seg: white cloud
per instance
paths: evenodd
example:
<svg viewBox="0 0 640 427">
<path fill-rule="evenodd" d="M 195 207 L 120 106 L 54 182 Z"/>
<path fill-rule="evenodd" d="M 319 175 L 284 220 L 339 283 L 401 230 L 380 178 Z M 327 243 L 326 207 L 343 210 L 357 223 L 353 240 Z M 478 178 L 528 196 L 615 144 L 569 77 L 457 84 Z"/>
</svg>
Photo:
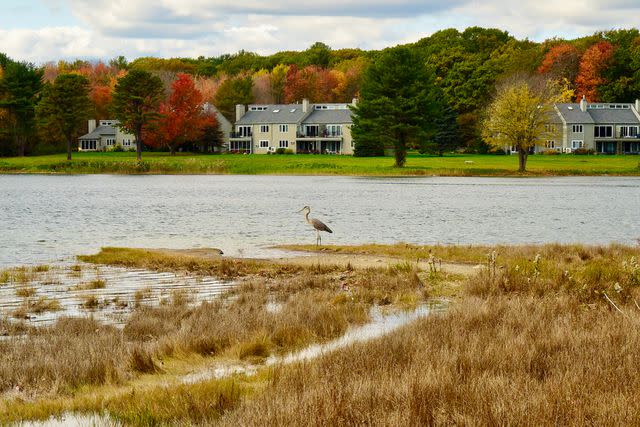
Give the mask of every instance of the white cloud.
<svg viewBox="0 0 640 427">
<path fill-rule="evenodd" d="M 55 0 L 57 7 L 66 1 L 68 14 L 73 11 L 75 26 L 0 30 L 3 51 L 16 58 L 40 62 L 62 58 L 109 58 L 122 54 L 130 59 L 141 56 L 209 56 L 234 52 L 242 49 L 267 54 L 278 51 L 304 49 L 316 41 L 322 41 L 335 48 L 349 47 L 378 48 L 417 40 L 438 30 L 451 27 L 461 29 L 475 25 L 503 29 L 520 38 L 527 37 L 538 40 L 554 36 L 569 37 L 588 35 L 598 30 L 635 27 L 635 19 L 640 13 L 639 0 L 611 0 L 605 3 L 600 0 L 527 0 L 515 3 L 510 0 L 455 0 L 446 2 L 439 0 L 274 0 L 267 2 L 263 0 L 155 0 L 152 4 L 149 0 Z"/>
</svg>

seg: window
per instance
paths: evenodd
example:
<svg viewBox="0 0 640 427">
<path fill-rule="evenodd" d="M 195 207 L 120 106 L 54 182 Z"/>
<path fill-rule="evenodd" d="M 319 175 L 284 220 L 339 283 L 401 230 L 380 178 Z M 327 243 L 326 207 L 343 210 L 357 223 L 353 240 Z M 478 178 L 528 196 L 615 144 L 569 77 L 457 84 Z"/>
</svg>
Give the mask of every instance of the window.
<svg viewBox="0 0 640 427">
<path fill-rule="evenodd" d="M 594 136 L 602 138 L 609 137 L 609 138 L 613 136 L 613 127 L 611 126 L 595 126 L 594 129 Z"/>
<path fill-rule="evenodd" d="M 289 146 L 289 141 L 287 140 L 280 140 L 279 143 L 279 147 L 282 148 L 288 148 Z"/>
<path fill-rule="evenodd" d="M 583 140 L 572 140 L 572 149 L 576 149 L 583 148 L 584 143 Z"/>
<path fill-rule="evenodd" d="M 550 133 L 555 133 L 556 131 L 556 126 L 554 125 L 545 125 L 545 132 Z"/>
<path fill-rule="evenodd" d="M 551 149 L 555 148 L 555 141 L 553 140 L 547 140 L 545 143 L 545 148 Z"/>
<path fill-rule="evenodd" d="M 336 136 L 341 136 L 342 134 L 342 126 L 340 125 L 327 125 L 326 128 L 326 132 L 327 136 L 333 137 Z"/>
<path fill-rule="evenodd" d="M 574 124 L 573 126 L 572 124 L 572 132 L 575 133 L 583 133 L 583 125 L 579 124 L 578 125 Z"/>
<path fill-rule="evenodd" d="M 279 132 L 283 133 L 288 132 L 288 124 L 283 124 L 279 125 Z"/>
<path fill-rule="evenodd" d="M 638 126 L 621 126 L 620 131 L 620 136 L 626 138 L 637 138 L 638 136 Z"/>
<path fill-rule="evenodd" d="M 260 148 L 268 148 L 269 146 L 269 141 L 267 140 L 260 140 Z"/>
<path fill-rule="evenodd" d="M 249 137 L 252 135 L 251 126 L 237 126 L 236 130 L 237 136 L 238 137 Z"/>
<path fill-rule="evenodd" d="M 261 125 L 260 127 L 260 131 L 261 133 L 265 133 L 269 132 L 269 125 Z"/>
<path fill-rule="evenodd" d="M 250 106 L 249 109 L 249 111 L 266 111 L 267 109 L 267 107 L 265 106 Z"/>
</svg>

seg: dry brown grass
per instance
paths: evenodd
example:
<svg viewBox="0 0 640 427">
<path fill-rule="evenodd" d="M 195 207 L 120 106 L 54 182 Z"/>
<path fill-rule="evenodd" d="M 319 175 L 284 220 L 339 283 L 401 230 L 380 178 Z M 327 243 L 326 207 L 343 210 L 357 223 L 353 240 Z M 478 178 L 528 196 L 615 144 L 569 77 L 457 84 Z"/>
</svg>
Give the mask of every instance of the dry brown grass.
<svg viewBox="0 0 640 427">
<path fill-rule="evenodd" d="M 446 315 L 430 317 L 404 329 L 399 333 L 332 353 L 314 361 L 275 369 L 268 387 L 259 397 L 245 401 L 239 409 L 224 418 L 222 425 L 431 425 L 452 424 L 493 425 L 631 425 L 640 423 L 640 311 L 629 318 L 616 314 L 603 305 L 593 309 L 586 308 L 569 296 L 538 297 L 527 295 L 518 297 L 498 296 L 485 299 L 469 297 L 457 304 Z"/>
</svg>

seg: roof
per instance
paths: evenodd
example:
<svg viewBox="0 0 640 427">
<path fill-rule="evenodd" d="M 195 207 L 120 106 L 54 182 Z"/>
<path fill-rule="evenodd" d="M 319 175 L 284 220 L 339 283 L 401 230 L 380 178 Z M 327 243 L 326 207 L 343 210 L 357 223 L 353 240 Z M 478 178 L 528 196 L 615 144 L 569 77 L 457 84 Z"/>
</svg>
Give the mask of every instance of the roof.
<svg viewBox="0 0 640 427">
<path fill-rule="evenodd" d="M 262 111 L 248 111 L 243 115 L 241 119 L 236 122 L 236 125 L 269 124 L 298 124 L 308 113 L 303 113 L 301 104 L 275 104 L 271 105 L 260 105 L 260 107 L 266 107 L 266 109 Z M 313 106 L 309 106 L 310 110 Z"/>
<path fill-rule="evenodd" d="M 115 127 L 107 125 L 101 125 L 91 132 L 78 138 L 81 139 L 99 139 L 103 136 L 108 136 L 115 135 L 116 131 Z"/>
<path fill-rule="evenodd" d="M 303 123 L 308 124 L 337 124 L 352 123 L 352 114 L 351 110 L 347 109 L 334 109 L 320 110 L 314 109 L 308 117 L 304 119 Z"/>
<path fill-rule="evenodd" d="M 638 124 L 640 121 L 630 108 L 622 109 L 611 109 L 607 108 L 605 109 L 589 109 L 588 112 L 593 118 L 595 123 L 610 124 L 620 124 L 631 123 Z"/>
<path fill-rule="evenodd" d="M 595 123 L 593 119 L 589 113 L 589 110 L 586 112 L 581 111 L 579 103 L 559 103 L 555 105 L 567 124 L 568 123 L 589 124 Z"/>
<path fill-rule="evenodd" d="M 640 123 L 640 119 L 634 113 L 632 104 L 589 104 L 586 112 L 581 111 L 580 104 L 574 103 L 564 103 L 555 105 L 566 122 L 570 124 L 574 123 L 581 124 L 624 124 L 629 123 L 636 124 Z M 610 108 L 610 105 L 615 105 L 616 108 Z"/>
</svg>

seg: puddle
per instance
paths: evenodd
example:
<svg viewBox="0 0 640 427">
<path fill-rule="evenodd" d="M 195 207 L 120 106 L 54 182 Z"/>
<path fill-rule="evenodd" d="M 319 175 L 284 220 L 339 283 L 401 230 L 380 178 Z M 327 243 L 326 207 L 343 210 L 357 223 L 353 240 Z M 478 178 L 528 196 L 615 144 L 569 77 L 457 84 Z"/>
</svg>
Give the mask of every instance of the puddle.
<svg viewBox="0 0 640 427">
<path fill-rule="evenodd" d="M 320 357 L 324 354 L 346 347 L 354 343 L 365 342 L 388 334 L 416 320 L 427 316 L 433 313 L 440 313 L 446 311 L 446 301 L 437 300 L 429 304 L 422 305 L 411 311 L 389 311 L 377 306 L 372 307 L 370 311 L 370 322 L 363 325 L 350 328 L 340 338 L 324 343 L 311 345 L 305 349 L 282 356 L 271 356 L 262 364 L 242 364 L 219 366 L 202 371 L 192 373 L 182 378 L 182 383 L 191 384 L 212 379 L 218 379 L 236 374 L 253 375 L 262 367 L 280 364 L 288 364 Z"/>
<path fill-rule="evenodd" d="M 63 316 L 91 316 L 108 324 L 123 325 L 135 304 L 145 304 L 156 305 L 164 300 L 170 300 L 176 291 L 193 303 L 211 300 L 233 287 L 234 283 L 224 282 L 212 277 L 105 266 L 82 265 L 81 271 L 74 271 L 72 266 L 53 266 L 48 272 L 34 273 L 26 283 L 12 283 L 0 284 L 0 317 L 13 318 L 13 313 L 23 305 L 25 297 L 15 295 L 18 290 L 34 293 L 28 298 L 33 301 L 43 298 L 59 302 L 59 310 L 37 313 L 27 310 L 29 323 L 37 325 L 49 324 Z M 82 289 L 91 287 L 91 282 L 102 281 L 105 287 L 98 289 Z"/>
<path fill-rule="evenodd" d="M 118 427 L 123 425 L 105 415 L 93 414 L 80 414 L 66 413 L 58 417 L 52 417 L 45 421 L 21 422 L 13 425 L 17 427 L 68 427 L 72 426 L 85 427 Z"/>
</svg>

